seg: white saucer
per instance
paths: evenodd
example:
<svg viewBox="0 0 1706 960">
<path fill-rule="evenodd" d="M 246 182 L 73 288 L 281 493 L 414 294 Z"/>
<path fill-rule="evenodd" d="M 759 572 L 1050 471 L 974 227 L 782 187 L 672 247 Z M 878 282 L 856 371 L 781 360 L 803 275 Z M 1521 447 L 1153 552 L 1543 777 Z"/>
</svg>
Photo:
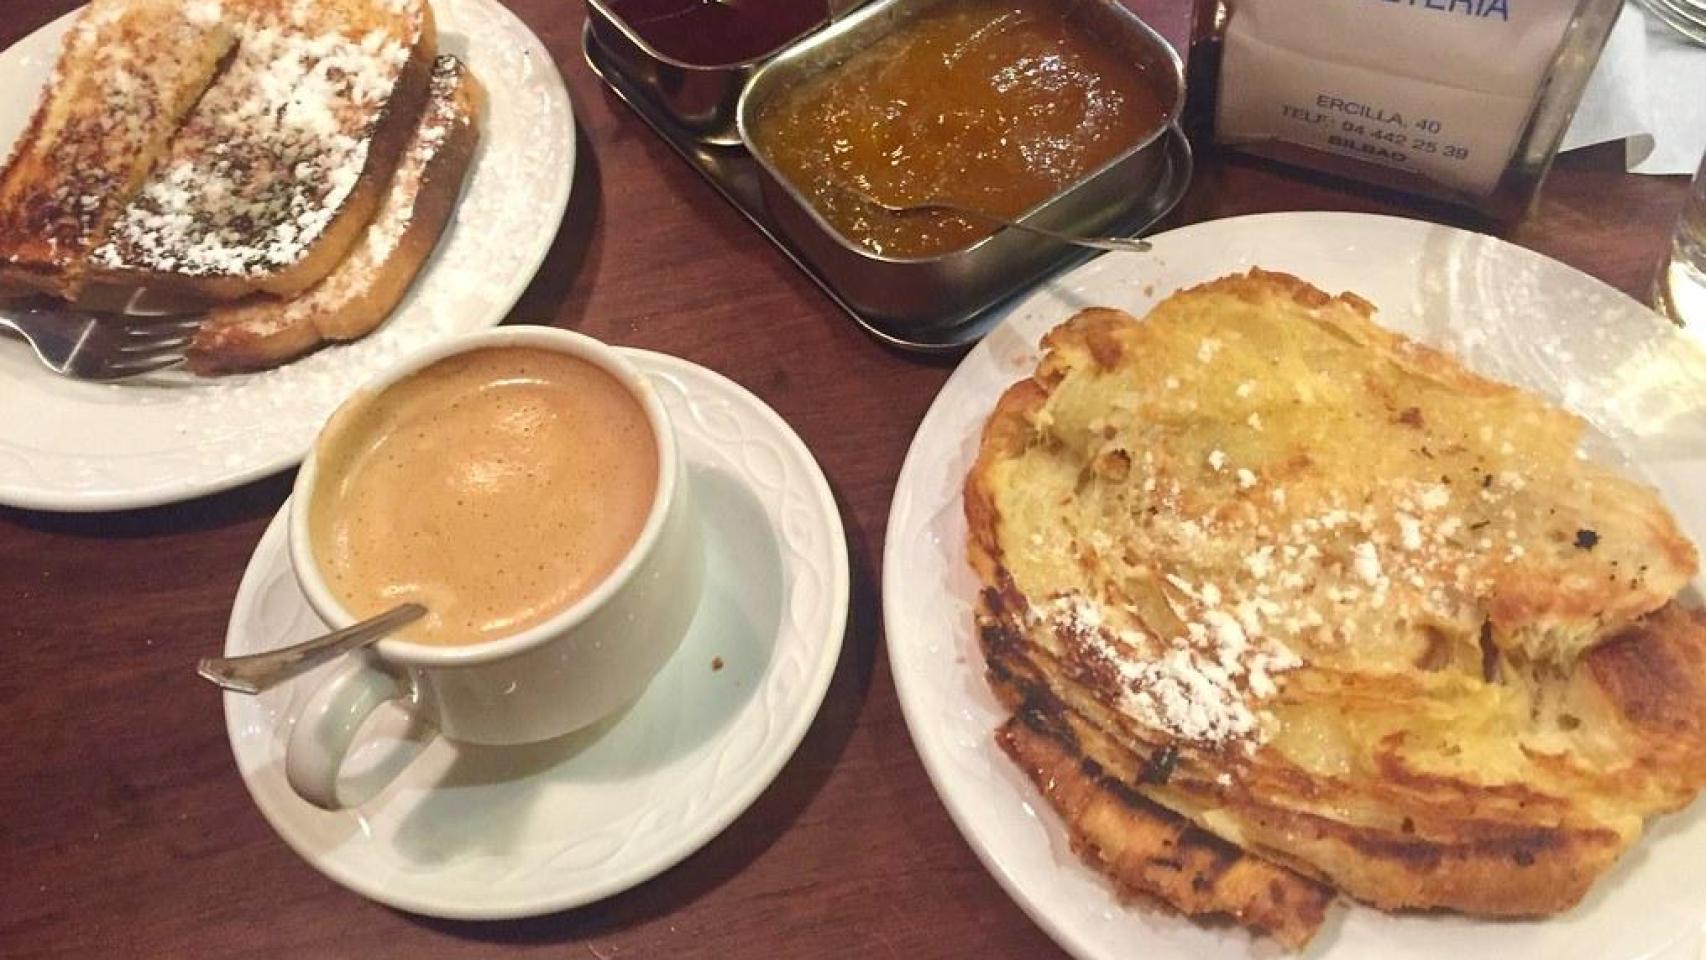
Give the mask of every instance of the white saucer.
<svg viewBox="0 0 1706 960">
<path fill-rule="evenodd" d="M 849 571 L 843 527 L 827 483 L 806 447 L 778 415 L 737 384 L 709 370 L 660 354 L 628 349 L 625 354 L 654 380 L 673 419 L 706 536 L 707 573 L 703 604 L 679 651 L 632 709 L 590 731 L 540 745 L 505 749 L 457 747 L 416 728 L 393 705 L 382 708 L 346 769 L 345 790 L 361 791 L 363 777 L 379 780 L 404 763 L 397 779 L 355 810 L 331 814 L 299 800 L 284 780 L 282 751 L 288 707 L 321 679 L 317 672 L 258 697 L 226 694 L 226 723 L 239 771 L 262 813 L 289 845 L 318 870 L 364 896 L 412 912 L 449 918 L 494 919 L 546 914 L 610 896 L 655 876 L 705 844 L 751 804 L 793 753 L 819 709 L 837 662 L 849 603 Z M 225 646 L 227 656 L 253 653 L 306 639 L 323 629 L 297 588 L 287 560 L 285 508 L 261 538 L 238 591 Z"/>
</svg>

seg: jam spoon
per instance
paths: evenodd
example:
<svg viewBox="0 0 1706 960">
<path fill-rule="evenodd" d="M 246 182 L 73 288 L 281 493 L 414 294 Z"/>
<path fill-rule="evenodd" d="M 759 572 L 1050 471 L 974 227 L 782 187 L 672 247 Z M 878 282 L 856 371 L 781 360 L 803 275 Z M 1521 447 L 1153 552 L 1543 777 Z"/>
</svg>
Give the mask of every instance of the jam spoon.
<svg viewBox="0 0 1706 960">
<path fill-rule="evenodd" d="M 845 183 L 834 183 L 836 187 L 857 198 L 888 213 L 902 215 L 934 212 L 959 214 L 1069 244 L 1108 251 L 1125 252 L 1147 252 L 1153 247 L 1148 241 L 1140 238 L 1106 237 L 1090 237 L 1057 231 L 1006 218 L 980 209 L 938 199 L 933 199 L 914 204 L 900 205 L 884 202 L 855 186 Z"/>
</svg>

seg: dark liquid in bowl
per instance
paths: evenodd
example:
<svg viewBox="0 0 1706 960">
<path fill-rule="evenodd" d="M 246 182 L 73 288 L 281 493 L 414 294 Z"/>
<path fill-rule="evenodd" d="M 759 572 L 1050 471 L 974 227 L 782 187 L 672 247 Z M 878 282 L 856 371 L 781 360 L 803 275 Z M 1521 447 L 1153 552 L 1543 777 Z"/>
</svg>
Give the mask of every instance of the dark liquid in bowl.
<svg viewBox="0 0 1706 960">
<path fill-rule="evenodd" d="M 885 203 L 904 205 L 942 199 L 1012 218 L 1062 191 L 1143 140 L 1161 125 L 1165 109 L 1132 51 L 1073 14 L 1074 0 L 947 0 L 765 105 L 756 121 L 754 144 L 842 235 L 876 253 L 902 257 L 929 256 L 963 248 L 993 232 L 988 223 L 949 215 L 888 213 L 846 193 L 838 184 L 851 184 Z"/>
<path fill-rule="evenodd" d="M 824 23 L 828 17 L 827 0 L 606 0 L 607 7 L 656 51 L 678 61 L 699 66 L 729 65 L 757 59 L 773 52 Z"/>
</svg>

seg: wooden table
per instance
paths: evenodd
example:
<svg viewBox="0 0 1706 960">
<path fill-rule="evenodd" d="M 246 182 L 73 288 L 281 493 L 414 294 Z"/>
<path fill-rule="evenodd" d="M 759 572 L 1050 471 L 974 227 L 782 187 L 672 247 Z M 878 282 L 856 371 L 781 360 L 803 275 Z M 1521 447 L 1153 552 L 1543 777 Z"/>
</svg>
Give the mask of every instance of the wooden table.
<svg viewBox="0 0 1706 960">
<path fill-rule="evenodd" d="M 606 340 L 669 352 L 728 374 L 774 406 L 810 444 L 832 483 L 847 525 L 854 583 L 849 631 L 833 687 L 803 746 L 759 802 L 706 848 L 651 883 L 587 908 L 522 922 L 479 924 L 416 918 L 364 900 L 324 878 L 288 849 L 251 804 L 229 754 L 218 692 L 193 674 L 194 659 L 220 650 L 233 595 L 255 542 L 289 490 L 289 473 L 196 502 L 121 514 L 68 516 L 0 509 L 0 956 L 244 956 L 485 957 L 501 952 L 574 957 L 1049 957 L 1059 952 L 984 871 L 936 799 L 907 735 L 884 654 L 878 591 L 883 534 L 892 488 L 914 428 L 954 363 L 893 353 L 866 337 L 597 81 L 579 57 L 580 7 L 574 0 L 512 0 L 555 57 L 573 97 L 582 148 L 568 217 L 543 268 L 511 316 L 574 328 Z M 1509 237 L 1644 298 L 1683 191 L 1681 179 L 1624 175 L 1619 146 L 1570 155 L 1558 162 L 1537 215 Z M 1335 209 L 1415 215 L 1417 209 L 1367 191 L 1241 159 L 1206 158 L 1173 224 L 1274 210 Z M 7 0 L 0 12 L 0 49 L 73 7 L 78 0 Z M 1185 0 L 1136 2 L 1168 36 L 1182 37 L 1189 14 Z"/>
</svg>

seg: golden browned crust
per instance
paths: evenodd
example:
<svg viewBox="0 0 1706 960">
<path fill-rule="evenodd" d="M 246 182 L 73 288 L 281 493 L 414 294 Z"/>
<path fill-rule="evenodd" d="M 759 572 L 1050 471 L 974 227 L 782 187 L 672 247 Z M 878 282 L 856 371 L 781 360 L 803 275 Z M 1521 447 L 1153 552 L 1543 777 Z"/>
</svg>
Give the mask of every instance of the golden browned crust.
<svg viewBox="0 0 1706 960">
<path fill-rule="evenodd" d="M 968 523 L 969 561 L 985 584 L 994 583 L 998 576 L 1000 549 L 998 533 L 999 516 L 995 504 L 990 472 L 997 460 L 1018 454 L 1031 439 L 1031 417 L 1046 397 L 1046 391 L 1037 381 L 1028 379 L 1015 384 L 1003 393 L 984 427 L 978 456 L 966 479 L 964 487 L 964 507 Z"/>
<path fill-rule="evenodd" d="M 1684 609 L 1675 601 L 1614 635 L 1587 654 L 1579 685 L 1605 700 L 1607 712 L 1623 720 L 1631 756 L 1638 758 L 1642 772 L 1638 782 L 1655 792 L 1655 805 L 1663 811 L 1678 809 L 1690 802 L 1706 781 L 1706 612 Z"/>
<path fill-rule="evenodd" d="M 424 155 L 413 202 L 399 237 L 396 250 L 356 304 L 316 321 L 326 339 L 343 342 L 365 336 L 391 312 L 436 246 L 454 210 L 480 140 L 480 120 L 485 95 L 478 79 L 456 57 L 440 57 L 434 80 L 435 88 L 431 119 L 423 116 L 423 124 L 408 149 Z M 440 137 L 436 143 L 426 142 L 431 137 Z"/>
<path fill-rule="evenodd" d="M 1639 835 L 1645 817 L 1682 807 L 1706 784 L 1706 619 L 1670 599 L 1695 570 L 1696 552 L 1650 491 L 1571 457 L 1580 421 L 1373 324 L 1373 306 L 1353 294 L 1329 295 L 1294 277 L 1259 270 L 1202 284 L 1165 301 L 1143 324 L 1113 309 L 1086 310 L 1048 334 L 1035 375 L 1007 389 L 992 411 L 964 489 L 969 561 L 984 585 L 978 625 L 991 684 L 1011 708 L 1049 718 L 1043 726 L 1071 762 L 1256 855 L 1386 909 L 1449 909 L 1486 916 L 1544 916 L 1571 908 Z M 1339 659 L 1302 663 L 1259 708 L 1274 742 L 1245 752 L 1237 744 L 1197 742 L 1151 725 L 1119 704 L 1133 678 L 1108 659 L 1117 639 L 1094 620 L 1062 623 L 1049 595 L 1031 597 L 1017 584 L 1005 502 L 1047 514 L 1016 464 L 1041 452 L 1054 476 L 1078 463 L 1078 487 L 1050 487 L 1069 501 L 1087 488 L 1184 478 L 1201 465 L 1139 464 L 1142 434 L 1132 441 L 1085 406 L 1123 383 L 1196 373 L 1219 345 L 1173 353 L 1156 324 L 1203 323 L 1231 302 L 1279 316 L 1273 328 L 1244 325 L 1226 335 L 1261 337 L 1287 323 L 1319 325 L 1333 343 L 1364 351 L 1397 372 L 1348 385 L 1373 396 L 1362 423 L 1415 439 L 1441 499 L 1501 511 L 1523 479 L 1489 466 L 1454 474 L 1448 457 L 1474 458 L 1469 434 L 1443 437 L 1428 396 L 1483 404 L 1490 424 L 1512 417 L 1515 462 L 1545 463 L 1528 497 L 1563 496 L 1519 503 L 1537 519 L 1512 523 L 1465 609 L 1482 611 L 1466 636 L 1446 621 L 1411 626 L 1413 640 L 1341 635 L 1324 648 Z M 1305 449 L 1290 459 L 1250 460 L 1257 473 L 1209 492 L 1209 509 L 1251 521 L 1246 530 L 1281 524 L 1283 512 L 1243 488 L 1320 475 L 1319 450 Z M 1166 568 L 1097 532 L 1104 542 L 1074 541 L 1061 562 L 1108 603 L 1139 603 L 1144 583 L 1127 584 L 1110 574 L 1110 551 L 1134 577 L 1160 579 Z M 1262 541 L 1237 542 L 1228 560 L 1246 587 Z M 1381 532 L 1379 516 L 1359 534 L 1396 562 L 1401 531 Z M 1362 661 L 1334 644 L 1409 651 L 1400 661 Z M 1200 381 L 1183 409 L 1211 408 L 1229 394 Z M 1247 451 L 1274 450 L 1278 438 L 1253 420 Z M 1247 351 L 1234 359 L 1259 392 L 1268 375 Z M 1055 418 L 1064 416 L 1091 435 L 1060 433 Z M 1409 377 L 1436 389 L 1416 404 Z M 1529 442 L 1550 460 L 1521 461 Z M 1365 574 L 1385 591 L 1386 574 L 1376 566 Z M 1048 549 L 1038 537 L 1019 541 L 1028 552 Z M 1410 568 L 1388 568 L 1397 591 Z M 1478 537 L 1485 523 L 1451 522 Z M 1547 521 L 1549 502 L 1571 520 Z"/>
<path fill-rule="evenodd" d="M 181 120 L 211 80 L 234 40 L 231 30 L 212 16 L 200 18 L 167 0 L 97 0 L 85 9 L 63 39 L 59 59 L 30 121 L 0 175 L 0 292 L 31 290 L 74 299 L 80 291 L 85 259 L 112 219 L 155 164 Z"/>
<path fill-rule="evenodd" d="M 1330 888 L 1249 854 L 1153 804 L 1103 774 L 1095 764 L 1050 732 L 1047 714 L 1021 710 L 997 732 L 997 741 L 1066 822 L 1076 851 L 1095 868 L 1110 876 L 1125 891 L 1154 899 L 1183 914 L 1205 920 L 1225 918 L 1266 935 L 1294 950 L 1305 945 L 1319 929 L 1334 895 Z"/>
<path fill-rule="evenodd" d="M 431 94 L 390 183 L 383 204 L 360 243 L 328 278 L 292 300 L 262 296 L 212 310 L 187 351 L 190 369 L 206 374 L 262 369 L 284 363 L 326 342 L 356 340 L 377 328 L 394 309 L 433 250 L 451 214 L 478 143 L 481 90 L 477 80 L 456 57 L 443 56 L 435 67 Z"/>
</svg>

